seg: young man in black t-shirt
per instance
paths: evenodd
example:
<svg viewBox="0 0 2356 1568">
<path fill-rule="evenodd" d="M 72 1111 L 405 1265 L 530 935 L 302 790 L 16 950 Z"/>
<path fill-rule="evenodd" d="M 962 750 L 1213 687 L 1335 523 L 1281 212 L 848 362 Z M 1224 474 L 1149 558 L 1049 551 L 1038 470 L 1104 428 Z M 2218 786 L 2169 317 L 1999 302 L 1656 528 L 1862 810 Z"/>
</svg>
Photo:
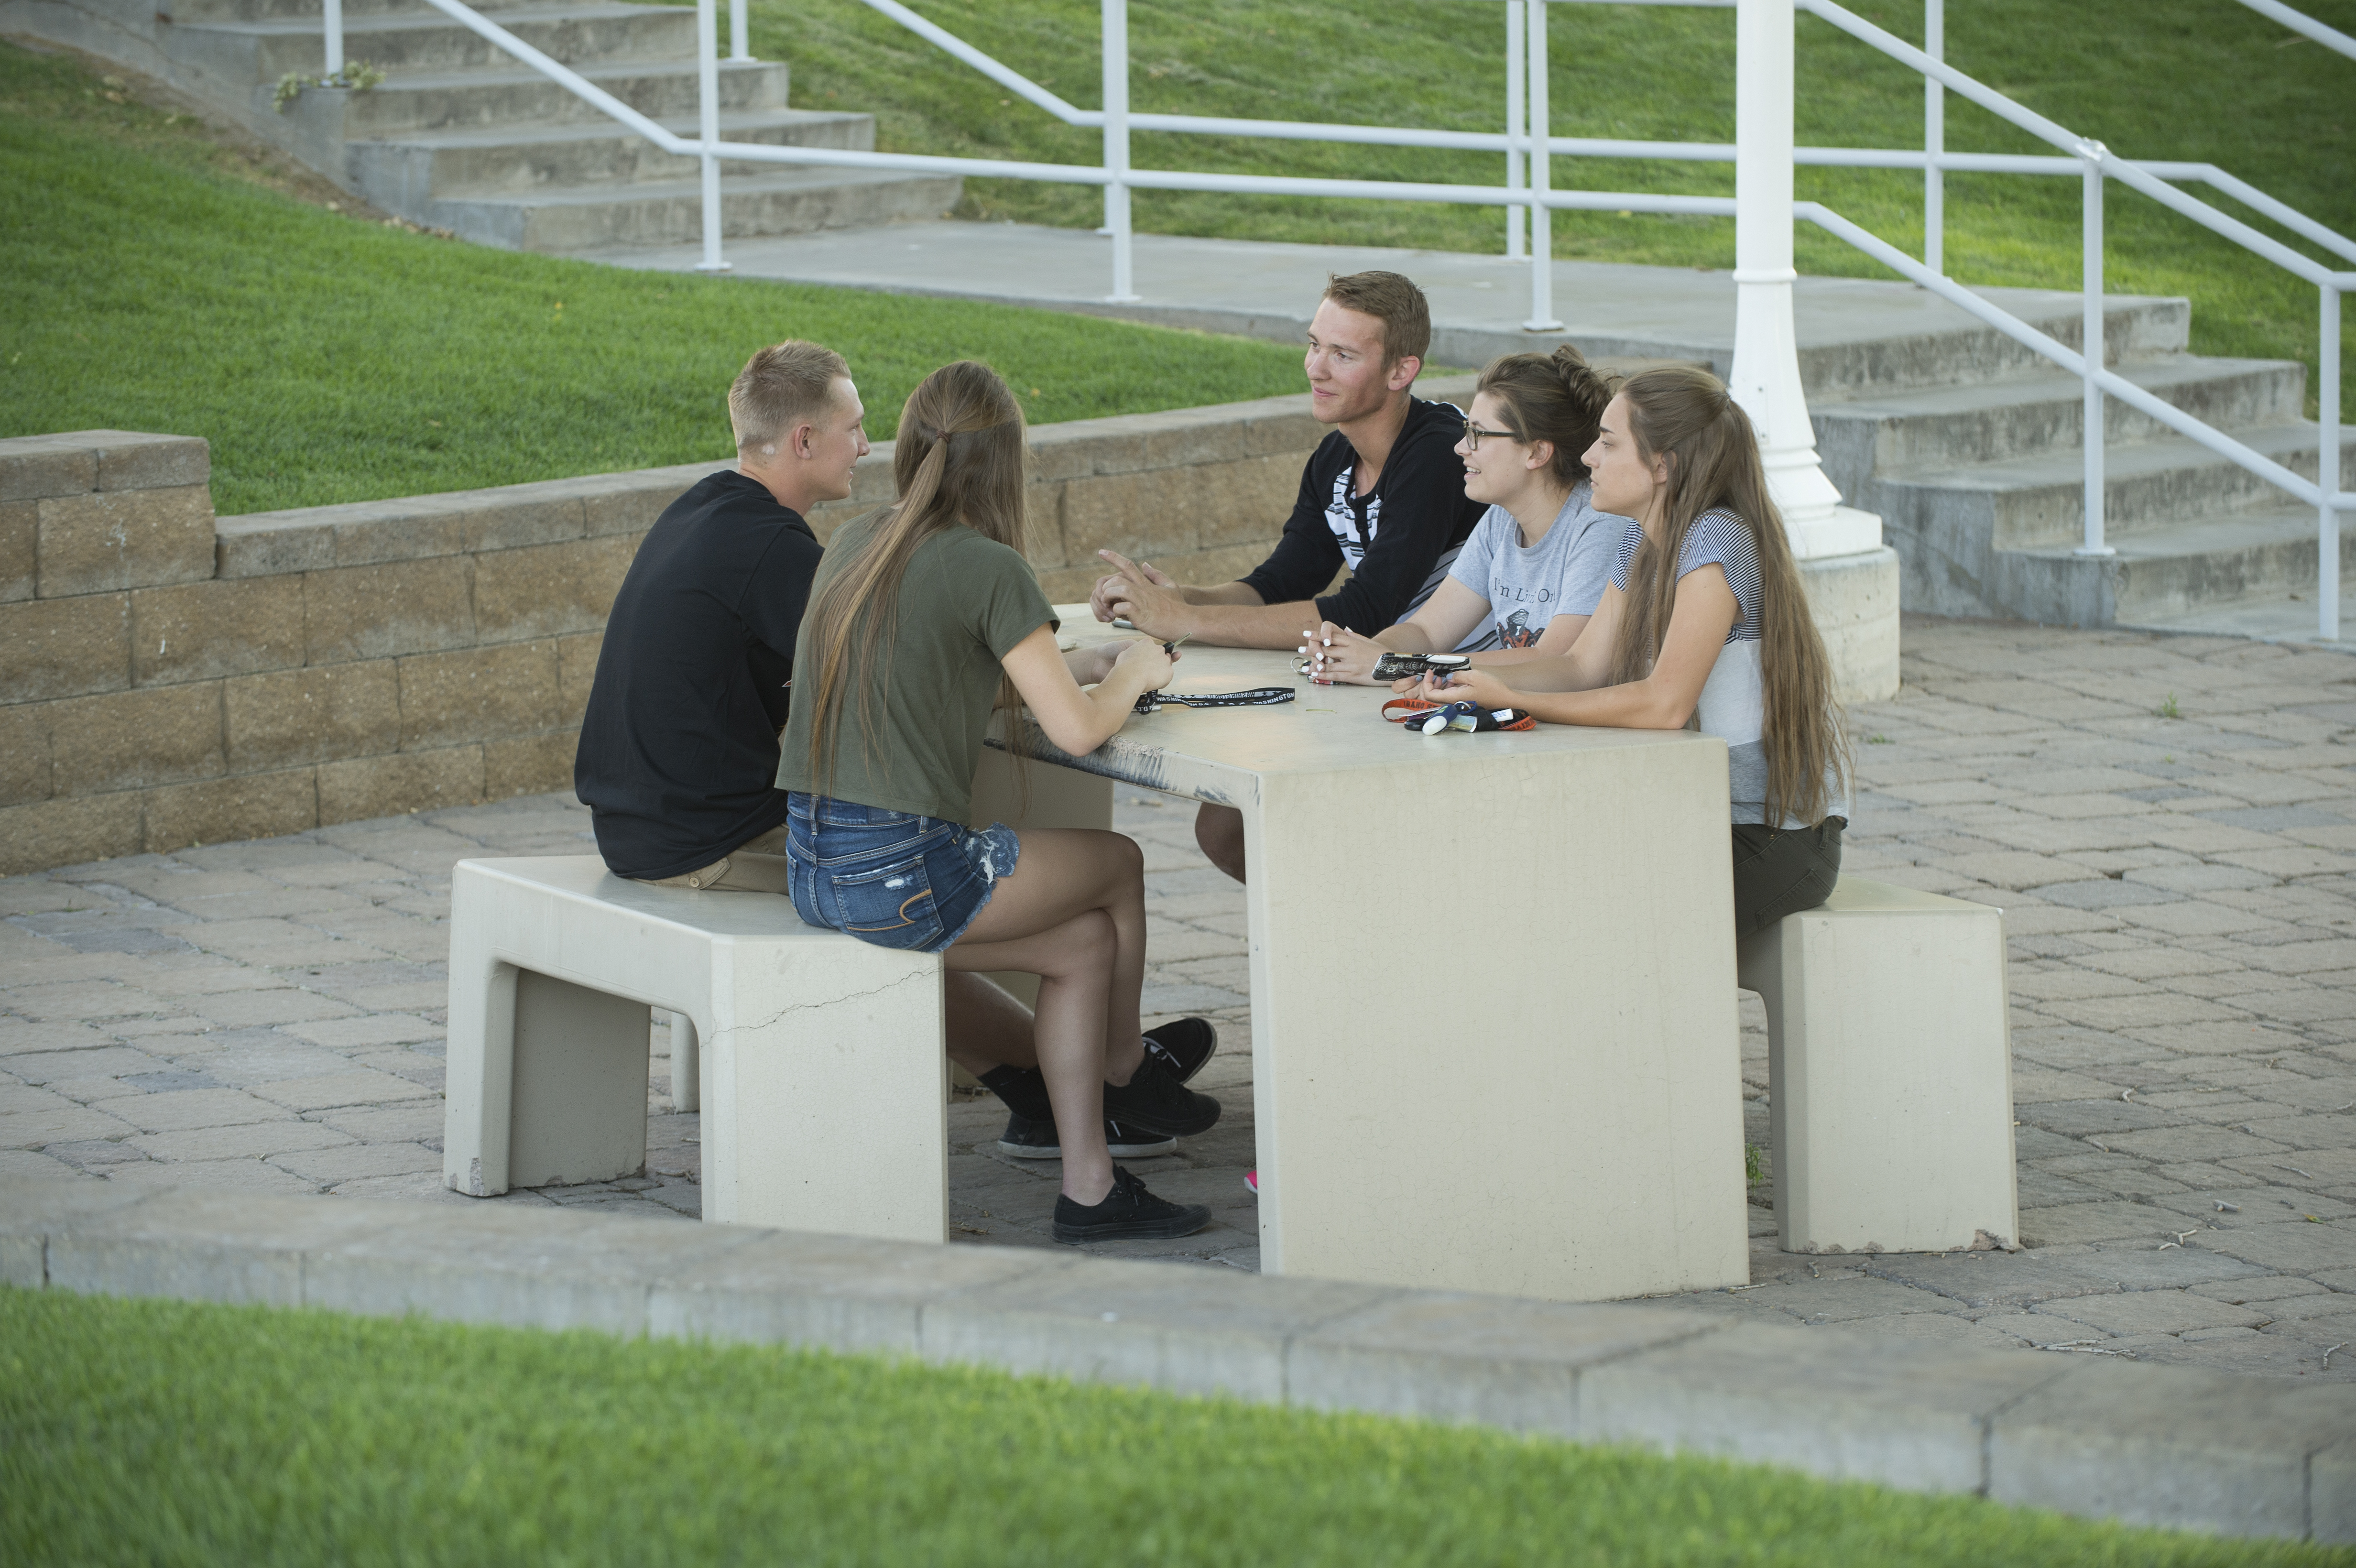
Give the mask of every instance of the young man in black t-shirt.
<svg viewBox="0 0 2356 1568">
<path fill-rule="evenodd" d="M 1415 399 L 1410 391 L 1431 336 L 1428 304 L 1420 289 L 1399 273 L 1371 272 L 1332 278 L 1312 322 L 1305 361 L 1315 419 L 1335 426 L 1305 464 L 1299 496 L 1275 549 L 1258 569 L 1238 581 L 1215 586 L 1187 586 L 1113 551 L 1098 552 L 1115 570 L 1098 582 L 1090 603 L 1099 621 L 1121 617 L 1150 635 L 1220 645 L 1293 650 L 1306 630 L 1326 620 L 1371 636 L 1411 614 L 1435 590 L 1486 507 L 1465 496 L 1463 465 L 1453 451 L 1464 433 L 1464 413 L 1453 405 Z M 1214 863 L 1240 880 L 1244 877 L 1243 819 L 1232 807 L 1204 805 L 1197 816 L 1197 841 Z M 1345 567 L 1351 581 L 1325 592 Z"/>
<path fill-rule="evenodd" d="M 857 462 L 869 452 L 863 409 L 842 357 L 814 343 L 793 341 L 756 352 L 730 389 L 729 411 L 739 446 L 737 468 L 709 475 L 669 505 L 642 542 L 610 611 L 576 753 L 575 793 L 590 806 L 599 851 L 615 874 L 675 887 L 789 895 L 785 852 L 787 795 L 775 787 L 798 635 L 822 549 L 805 517 L 815 506 L 850 496 Z M 1058 1151 L 1051 1111 L 1036 1074 L 1030 1011 L 980 975 L 944 975 L 949 1056 L 997 1091 L 1016 1115 L 1001 1147 L 1022 1157 L 1051 1157 Z M 1148 1042 L 1183 1079 L 1199 1068 L 1216 1040 L 1208 1024 L 1185 1019 L 1149 1034 Z M 1176 1140 L 1108 1123 L 1120 1157 L 1170 1152 Z"/>
</svg>

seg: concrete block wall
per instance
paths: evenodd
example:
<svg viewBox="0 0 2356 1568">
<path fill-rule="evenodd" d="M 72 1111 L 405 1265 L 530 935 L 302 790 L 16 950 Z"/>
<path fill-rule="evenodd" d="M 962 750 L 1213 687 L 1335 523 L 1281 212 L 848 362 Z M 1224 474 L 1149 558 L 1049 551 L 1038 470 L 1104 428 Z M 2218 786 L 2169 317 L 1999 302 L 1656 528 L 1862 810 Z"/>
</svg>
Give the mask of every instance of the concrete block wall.
<svg viewBox="0 0 2356 1568">
<path fill-rule="evenodd" d="M 0 441 L 0 875 L 570 786 L 574 743 L 610 604 L 644 532 L 679 493 L 728 461 L 217 519 L 211 511 L 208 444 L 196 438 L 99 431 Z M 1085 598 L 1099 547 L 1141 555 L 1186 581 L 1226 581 L 1262 560 L 1290 508 L 1304 456 L 1324 432 L 1298 397 L 1037 427 L 1032 432 L 1029 551 L 1053 599 Z M 888 442 L 861 464 L 853 497 L 812 517 L 820 538 L 893 494 Z M 1424 389 L 1430 396 L 1464 393 L 1453 380 Z"/>
</svg>

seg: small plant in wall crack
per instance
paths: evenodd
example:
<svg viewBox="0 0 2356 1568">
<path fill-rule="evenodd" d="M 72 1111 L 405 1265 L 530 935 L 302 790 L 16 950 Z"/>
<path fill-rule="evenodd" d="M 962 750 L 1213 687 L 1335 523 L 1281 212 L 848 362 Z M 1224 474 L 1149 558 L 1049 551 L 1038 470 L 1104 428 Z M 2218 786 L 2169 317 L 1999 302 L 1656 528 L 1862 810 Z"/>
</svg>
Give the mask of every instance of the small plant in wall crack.
<svg viewBox="0 0 2356 1568">
<path fill-rule="evenodd" d="M 365 91 L 372 89 L 386 80 L 386 70 L 364 60 L 348 61 L 341 72 L 307 79 L 299 72 L 287 72 L 279 80 L 273 97 L 273 110 L 283 114 L 305 89 L 312 86 Z"/>
<path fill-rule="evenodd" d="M 2179 720 L 2181 716 L 2176 696 L 2171 691 L 2155 710 L 2156 716 L 2169 720 Z"/>
</svg>

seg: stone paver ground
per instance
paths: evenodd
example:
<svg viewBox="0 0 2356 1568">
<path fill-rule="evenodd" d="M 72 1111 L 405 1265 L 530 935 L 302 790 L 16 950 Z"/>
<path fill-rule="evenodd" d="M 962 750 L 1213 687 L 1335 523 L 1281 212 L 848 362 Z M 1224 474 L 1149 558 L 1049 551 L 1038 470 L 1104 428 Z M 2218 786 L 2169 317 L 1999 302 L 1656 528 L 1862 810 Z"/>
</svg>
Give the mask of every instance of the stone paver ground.
<svg viewBox="0 0 2356 1568">
<path fill-rule="evenodd" d="M 2005 907 L 2010 944 L 2023 1252 L 1799 1257 L 1777 1252 L 1764 1185 L 1753 1190 L 1751 1285 L 1671 1298 L 1698 1309 L 1919 1337 L 2184 1362 L 2269 1375 L 2356 1377 L 2356 657 L 2233 640 L 1908 620 L 1903 693 L 1853 714 L 1860 782 L 1847 869 Z M 586 812 L 566 797 L 541 796 L 0 880 L 0 1171 L 457 1202 L 439 1180 L 448 869 L 466 855 L 587 853 Z M 1096 1249 L 1254 1269 L 1250 1047 L 1242 895 L 1194 851 L 1185 804 L 1122 789 L 1117 821 L 1146 847 L 1152 929 L 1149 1013 L 1205 1012 L 1221 1025 L 1223 1048 L 1199 1082 L 1227 1106 L 1221 1126 L 1139 1167 L 1160 1192 L 1215 1206 L 1215 1227 L 1178 1243 Z M 951 1106 L 953 1239 L 1044 1246 L 1055 1169 L 999 1157 L 995 1101 Z M 698 1212 L 696 1117 L 669 1112 L 667 1029 L 654 1019 L 648 1174 L 612 1183 L 511 1194 L 496 1201 L 594 1207 L 672 1219 Z M 1752 1000 L 1744 1032 L 1748 1136 L 1767 1144 L 1765 1044 Z"/>
</svg>

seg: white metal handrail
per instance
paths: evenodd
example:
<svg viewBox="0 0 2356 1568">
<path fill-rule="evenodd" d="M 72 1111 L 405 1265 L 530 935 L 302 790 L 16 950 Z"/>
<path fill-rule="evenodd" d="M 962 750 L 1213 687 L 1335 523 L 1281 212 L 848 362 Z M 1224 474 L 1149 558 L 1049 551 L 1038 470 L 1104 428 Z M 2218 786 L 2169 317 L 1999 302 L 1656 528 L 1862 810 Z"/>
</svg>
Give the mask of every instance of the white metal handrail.
<svg viewBox="0 0 2356 1568">
<path fill-rule="evenodd" d="M 2241 4 L 2343 55 L 2356 59 L 2356 39 L 2305 15 L 2276 0 L 2240 0 Z"/>
<path fill-rule="evenodd" d="M 1822 19 L 2052 146 L 2075 154 L 2083 167 L 2083 347 L 2076 367 L 2084 385 L 2083 555 L 2115 554 L 2104 537 L 2104 396 L 2117 397 L 2318 508 L 2318 635 L 2335 641 L 2340 635 L 2339 515 L 2356 498 L 2340 488 L 2340 346 L 2344 293 L 2356 286 L 2356 273 L 2329 268 L 2168 183 L 2155 170 L 2111 154 L 2100 142 L 2083 138 L 1829 0 L 1794 0 L 1795 8 Z M 2286 467 L 2139 389 L 2122 391 L 2128 384 L 2103 368 L 2104 181 L 2112 177 L 2319 287 L 2319 481 L 2310 486 Z M 2228 192 L 2257 208 L 2342 256 L 2356 260 L 2356 244 L 2219 170 Z M 1936 136 L 1935 96 L 1926 87 L 1926 154 Z M 1858 244 L 1863 229 L 1841 237 L 1889 263 L 1895 249 Z M 2040 333 L 2041 344 L 2014 332 L 2015 337 L 2049 357 L 2058 346 Z M 1933 22 L 1926 41 L 1942 41 L 1936 14 L 1944 0 L 1928 0 Z M 1909 260 L 1901 273 L 1938 275 L 1939 269 L 1917 266 Z M 1937 202 L 1938 189 L 1926 180 L 1926 204 Z"/>
<path fill-rule="evenodd" d="M 2110 554 L 2103 539 L 2102 398 L 2115 397 L 2319 510 L 2319 630 L 2338 637 L 2338 510 L 2356 511 L 2356 495 L 2340 489 L 2339 304 L 2356 275 L 2327 267 L 2168 184 L 2170 179 L 2202 180 L 2335 253 L 2356 261 L 2356 243 L 2211 165 L 2140 163 L 2118 157 L 1944 63 L 1941 0 L 1928 0 L 1930 52 L 1918 49 L 1828 0 L 1791 2 L 1924 75 L 1925 149 L 1794 148 L 1795 162 L 1835 166 L 1921 168 L 1925 172 L 1926 260 L 1919 262 L 1817 202 L 1794 202 L 1793 213 L 1958 305 L 2083 380 L 2086 388 L 2086 553 Z M 1547 133 L 1546 11 L 1564 0 L 1508 0 L 1509 55 L 1522 57 L 1505 134 L 1129 112 L 1126 0 L 1103 0 L 1105 109 L 1081 110 L 893 0 L 865 2 L 1066 123 L 1104 131 L 1101 166 L 726 142 L 719 133 L 716 0 L 697 0 L 700 126 L 694 138 L 676 134 L 457 0 L 426 2 L 665 151 L 700 160 L 704 201 L 703 270 L 721 270 L 720 161 L 868 168 L 1097 185 L 1105 188 L 1107 226 L 1113 240 L 1114 298 L 1133 300 L 1128 192 L 1139 188 L 1498 206 L 1509 211 L 1508 251 L 1522 251 L 1515 213 L 1528 214 L 1532 329 L 1553 330 L 1548 216 L 1557 209 L 1735 216 L 1731 197 L 1552 189 L 1548 155 L 1733 160 L 1731 145 L 1555 137 Z M 2321 429 L 2319 479 L 2312 483 L 2104 367 L 2101 223 L 2103 182 L 2118 180 L 2319 286 L 2323 306 L 2319 398 Z M 2080 173 L 2085 190 L 2084 352 L 2076 352 L 1945 277 L 1939 262 L 1943 172 Z M 1451 148 L 1506 154 L 1508 180 L 1501 186 L 1292 177 L 1133 168 L 1128 137 L 1136 130 Z M 1941 94 L 1953 91 L 2070 155 L 2062 157 L 1950 153 L 1944 146 Z M 341 50 L 340 0 L 324 0 L 330 69 Z M 730 0 L 733 56 L 747 59 L 744 0 Z M 1638 4 L 1734 4 L 1736 0 L 1638 0 Z"/>
</svg>

